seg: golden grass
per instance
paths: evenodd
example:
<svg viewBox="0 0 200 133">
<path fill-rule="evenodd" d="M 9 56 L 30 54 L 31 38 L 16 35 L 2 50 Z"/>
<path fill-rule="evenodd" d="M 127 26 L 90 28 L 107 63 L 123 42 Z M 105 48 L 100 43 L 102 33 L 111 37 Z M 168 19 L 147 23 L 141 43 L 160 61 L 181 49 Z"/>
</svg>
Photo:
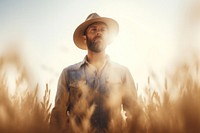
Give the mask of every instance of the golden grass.
<svg viewBox="0 0 200 133">
<path fill-rule="evenodd" d="M 50 97 L 50 91 L 47 85 L 45 91 L 42 101 L 39 101 L 38 95 L 37 97 L 39 86 L 38 88 L 37 84 L 35 88 L 30 88 L 30 81 L 29 77 L 27 69 L 24 64 L 17 51 L 14 51 L 10 50 L 12 51 L 7 51 L 2 55 L 0 57 L 0 82 L 1 80 L 0 89 L 0 132 L 3 133 L 27 133 L 27 132 L 31 133 L 42 132 L 40 133 L 48 132 L 48 126 L 50 114 L 50 111 L 51 105 L 49 101 Z M 16 82 L 14 86 L 16 87 L 13 95 L 9 94 L 9 89 L 7 73 L 6 67 L 8 66 L 11 65 L 15 67 L 17 71 L 17 72 L 13 74 L 16 74 Z"/>
<path fill-rule="evenodd" d="M 120 130 L 117 121 L 118 119 L 115 115 L 115 120 L 110 127 L 110 133 L 121 133 L 119 132 L 128 133 L 196 133 L 200 133 L 200 97 L 199 74 L 199 59 L 194 57 L 192 61 L 178 64 L 174 70 L 174 73 L 167 77 L 166 78 L 164 88 L 160 88 L 165 91 L 160 94 L 150 87 L 151 82 L 151 78 L 148 79 L 148 83 L 146 89 L 146 96 L 140 96 L 138 100 L 138 106 L 133 106 L 131 111 L 132 117 L 130 120 L 130 124 L 125 126 L 124 127 L 123 131 Z M 51 109 L 50 96 L 50 90 L 47 84 L 45 91 L 42 101 L 37 96 L 38 90 L 40 89 L 37 85 L 34 89 L 29 87 L 23 91 L 19 91 L 21 86 L 20 85 L 26 83 L 25 88 L 29 82 L 27 69 L 21 64 L 21 61 L 17 54 L 9 54 L 9 56 L 0 56 L 0 82 L 1 80 L 0 89 L 0 132 L 3 133 L 47 133 L 51 132 L 49 128 L 49 122 Z M 16 90 L 13 96 L 10 95 L 6 77 L 4 71 L 4 66 L 9 63 L 16 66 L 19 73 L 16 82 Z M 88 117 L 83 121 L 84 125 L 80 130 L 74 125 L 77 132 L 83 131 L 87 132 L 89 128 L 88 121 Z M 176 98 L 172 98 L 173 89 L 177 94 Z M 90 110 L 87 111 L 91 114 Z"/>
</svg>

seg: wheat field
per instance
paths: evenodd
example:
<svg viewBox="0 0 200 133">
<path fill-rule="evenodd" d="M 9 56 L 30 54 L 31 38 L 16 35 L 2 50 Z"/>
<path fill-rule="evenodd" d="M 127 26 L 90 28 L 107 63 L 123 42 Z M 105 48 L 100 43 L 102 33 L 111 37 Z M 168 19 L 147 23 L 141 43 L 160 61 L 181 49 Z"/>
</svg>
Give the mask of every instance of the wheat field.
<svg viewBox="0 0 200 133">
<path fill-rule="evenodd" d="M 164 79 L 165 81 L 164 88 L 161 88 L 162 92 L 158 93 L 155 89 L 151 87 L 152 78 L 150 77 L 148 78 L 146 88 L 144 88 L 146 94 L 138 96 L 138 105 L 133 107 L 131 111 L 133 117 L 130 119 L 131 123 L 125 127 L 123 131 L 118 130 L 117 122 L 112 125 L 110 129 L 110 133 L 116 133 L 120 132 L 127 133 L 199 133 L 200 131 L 200 103 L 199 66 L 200 61 L 197 56 L 193 56 L 192 59 L 193 60 L 181 62 L 174 67 L 174 71 L 168 76 Z M 10 54 L 2 55 L 0 58 L 0 78 L 1 82 L 0 87 L 0 133 L 47 133 L 52 132 L 49 128 L 49 123 L 51 111 L 50 94 L 50 90 L 47 83 L 46 88 L 40 88 L 37 85 L 33 88 L 29 88 L 29 81 L 27 69 L 23 65 L 21 61 L 19 56 L 15 52 Z M 4 70 L 8 64 L 11 64 L 17 68 L 18 72 L 18 77 L 16 78 L 16 82 L 15 91 L 13 95 L 9 94 L 7 81 L 6 75 Z M 39 99 L 37 96 L 39 89 L 42 89 L 44 91 L 44 95 L 42 99 Z M 172 97 L 172 93 L 177 93 L 176 97 Z M 66 132 L 73 132 L 70 130 L 66 130 Z M 24 91 L 19 92 L 22 88 L 22 86 Z M 88 125 L 84 125 L 85 127 L 84 129 L 88 127 Z M 82 130 L 82 132 L 87 132 L 87 130 Z"/>
<path fill-rule="evenodd" d="M 124 126 L 123 130 L 119 129 L 116 116 L 114 116 L 116 121 L 114 121 L 112 125 L 109 126 L 109 133 L 200 133 L 200 61 L 199 52 L 198 49 L 195 53 L 191 52 L 188 57 L 177 61 L 173 66 L 173 71 L 170 73 L 163 79 L 162 88 L 156 88 L 152 87 L 152 83 L 160 84 L 158 80 L 151 75 L 147 78 L 146 88 L 136 88 L 145 90 L 143 94 L 138 94 L 137 105 L 132 107 L 131 112 L 132 116 L 128 125 Z M 29 71 L 30 71 L 24 63 L 19 53 L 14 50 L 5 51 L 2 55 L 0 52 L 0 133 L 58 133 L 58 131 L 52 131 L 49 127 L 52 104 L 50 101 L 50 97 L 51 89 L 57 89 L 55 88 L 49 88 L 47 83 L 45 88 L 40 88 L 37 84 L 33 85 Z M 183 37 L 180 39 L 186 42 L 179 42 L 183 44 L 188 42 L 192 44 L 194 40 L 193 39 L 195 34 L 190 33 L 192 31 L 191 27 L 197 28 L 194 24 L 199 24 L 200 20 L 199 2 L 190 8 L 187 18 L 183 21 L 189 25 L 184 25 L 181 37 Z M 88 126 L 89 115 L 83 120 L 85 123 L 81 128 L 72 123 L 72 127 L 66 129 L 65 133 L 88 133 L 89 125 Z M 11 86 L 8 81 L 9 78 L 7 74 L 8 70 L 11 66 L 16 71 L 16 75 L 14 85 Z M 39 92 L 43 91 L 44 93 L 43 97 L 38 97 Z M 14 90 L 12 95 L 9 91 L 10 87 Z M 91 114 L 90 110 L 86 111 Z M 199 42 L 196 43 L 199 47 Z M 189 54 L 185 52 L 184 54 Z"/>
</svg>

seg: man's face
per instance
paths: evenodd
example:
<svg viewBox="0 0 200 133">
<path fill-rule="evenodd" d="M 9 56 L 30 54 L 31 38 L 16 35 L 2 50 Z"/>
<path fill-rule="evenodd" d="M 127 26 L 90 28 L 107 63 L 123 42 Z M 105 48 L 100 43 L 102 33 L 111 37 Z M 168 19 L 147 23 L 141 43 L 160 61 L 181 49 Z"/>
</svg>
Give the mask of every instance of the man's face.
<svg viewBox="0 0 200 133">
<path fill-rule="evenodd" d="M 107 45 L 108 41 L 109 34 L 108 33 L 108 28 L 106 24 L 102 22 L 98 22 L 91 24 L 86 30 L 85 34 L 86 36 L 86 41 L 88 49 L 88 50 L 98 53 L 104 51 Z"/>
</svg>

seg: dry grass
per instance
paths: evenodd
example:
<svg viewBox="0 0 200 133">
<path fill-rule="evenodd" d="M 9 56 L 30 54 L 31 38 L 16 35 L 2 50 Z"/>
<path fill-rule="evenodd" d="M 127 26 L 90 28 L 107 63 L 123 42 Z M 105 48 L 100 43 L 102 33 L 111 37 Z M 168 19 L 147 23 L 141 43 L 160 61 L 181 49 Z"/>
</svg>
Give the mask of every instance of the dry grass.
<svg viewBox="0 0 200 133">
<path fill-rule="evenodd" d="M 48 132 L 48 125 L 49 121 L 51 104 L 49 103 L 50 95 L 50 91 L 47 85 L 45 91 L 42 101 L 39 101 L 39 98 L 37 96 L 39 87 L 37 86 L 34 88 L 30 88 L 30 82 L 31 82 L 29 73 L 18 53 L 17 54 L 17 51 L 10 50 L 12 51 L 7 51 L 3 54 L 0 57 L 0 82 L 1 80 L 0 89 L 0 132 L 3 133 L 27 133 L 27 132 L 31 133 L 36 133 L 36 132 L 40 133 Z M 15 91 L 12 95 L 9 93 L 9 89 L 7 73 L 7 66 L 11 66 L 15 67 L 17 72 L 13 72 L 16 76 L 16 83 L 11 87 L 15 86 Z"/>
<path fill-rule="evenodd" d="M 196 133 L 200 132 L 200 103 L 200 98 L 199 73 L 199 58 L 193 58 L 193 61 L 181 63 L 174 69 L 174 73 L 167 77 L 163 90 L 162 94 L 158 94 L 155 89 L 150 87 L 151 82 L 151 78 L 148 79 L 148 83 L 146 89 L 146 97 L 140 96 L 138 100 L 138 105 L 133 107 L 131 111 L 132 116 L 134 116 L 130 120 L 130 125 L 126 125 L 122 132 L 118 128 L 116 120 L 110 127 L 110 132 L 116 133 L 120 132 L 129 133 L 135 132 L 136 133 Z M 48 127 L 49 123 L 51 104 L 49 101 L 50 97 L 50 91 L 47 84 L 45 91 L 42 101 L 39 100 L 37 96 L 38 90 L 38 85 L 33 89 L 26 89 L 22 92 L 19 92 L 21 86 L 24 82 L 28 82 L 26 69 L 19 64 L 21 63 L 20 58 L 15 54 L 9 55 L 10 62 L 8 62 L 8 56 L 1 56 L 0 61 L 1 65 L 0 78 L 1 83 L 0 86 L 0 132 L 3 133 L 28 133 L 42 132 L 40 133 L 50 132 Z M 18 78 L 16 80 L 16 90 L 13 96 L 10 96 L 3 67 L 8 63 L 12 64 L 18 68 L 19 72 Z M 176 90 L 177 94 L 178 94 L 176 98 L 171 97 L 172 90 Z M 89 128 L 88 124 L 83 124 L 86 126 L 81 128 L 85 131 Z M 86 117 L 85 123 L 88 123 L 88 117 Z M 76 131 L 79 131 L 78 127 L 75 127 Z M 91 115 L 91 111 L 89 111 Z"/>
<path fill-rule="evenodd" d="M 154 90 L 157 90 L 151 87 L 151 76 L 148 80 L 146 88 L 146 95 L 139 97 L 137 106 L 133 106 L 131 111 L 132 117 L 129 121 L 130 121 L 129 125 L 125 125 L 123 131 L 120 130 L 117 122 L 119 118 L 117 116 L 113 116 L 114 121 L 110 126 L 110 133 L 150 133 L 200 133 L 200 98 L 199 67 L 200 59 L 196 56 L 192 56 L 190 59 L 176 65 L 173 72 L 166 78 L 164 88 L 159 88 L 164 91 L 160 94 Z M 12 51 L 0 56 L 0 82 L 1 80 L 0 89 L 0 133 L 38 133 L 53 132 L 49 130 L 49 121 L 51 109 L 50 96 L 50 91 L 47 84 L 42 101 L 37 96 L 39 88 L 36 84 L 35 88 L 30 88 L 30 75 L 17 52 Z M 15 92 L 11 97 L 9 90 L 5 69 L 8 65 L 10 64 L 16 67 L 17 72 Z M 91 109 L 86 111 L 88 113 L 83 121 L 83 125 L 80 129 L 72 121 L 73 129 L 78 132 L 88 131 L 90 127 L 88 121 L 91 114 Z M 178 93 L 174 99 L 174 93 Z M 81 103 L 85 103 L 84 98 Z"/>
</svg>

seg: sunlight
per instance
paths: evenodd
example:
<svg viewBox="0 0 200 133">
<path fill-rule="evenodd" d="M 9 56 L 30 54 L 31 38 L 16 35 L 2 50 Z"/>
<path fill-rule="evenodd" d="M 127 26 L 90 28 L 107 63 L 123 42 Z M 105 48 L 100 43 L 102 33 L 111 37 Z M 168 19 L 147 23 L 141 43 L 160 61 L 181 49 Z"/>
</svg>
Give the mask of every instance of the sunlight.
<svg viewBox="0 0 200 133">
<path fill-rule="evenodd" d="M 164 30 L 166 30 L 166 28 L 162 27 L 162 23 L 156 27 L 149 27 L 146 25 L 142 25 L 142 23 L 140 19 L 131 19 L 133 14 L 129 13 L 131 14 L 126 14 L 126 17 L 117 17 L 116 21 L 118 21 L 120 27 L 119 31 L 119 35 L 117 36 L 115 41 L 110 45 L 108 47 L 107 52 L 113 60 L 123 65 L 128 67 L 131 72 L 137 86 L 138 84 L 139 88 L 139 93 L 142 93 L 143 89 L 146 85 L 148 76 L 150 76 L 152 71 L 156 71 L 155 70 L 160 72 L 158 76 L 160 76 L 158 80 L 160 80 L 164 83 L 165 70 L 168 66 L 167 65 L 171 59 L 174 55 L 174 53 L 175 47 L 173 46 L 175 43 L 172 37 L 171 40 L 169 36 L 170 35 L 161 36 L 160 33 L 160 27 Z M 175 33 L 171 33 L 171 35 L 173 34 Z M 145 11 L 144 14 L 146 13 Z"/>
<path fill-rule="evenodd" d="M 88 14 L 95 12 L 102 16 L 113 18 L 119 23 L 119 33 L 111 45 L 109 45 L 106 52 L 112 60 L 128 68 L 133 76 L 139 94 L 144 96 L 139 98 L 139 107 L 132 106 L 132 113 L 134 117 L 124 133 L 135 132 L 151 133 L 164 132 L 174 132 L 178 133 L 189 132 L 199 132 L 200 119 L 199 115 L 200 109 L 199 103 L 200 91 L 199 82 L 200 76 L 199 72 L 200 62 L 199 52 L 200 46 L 200 24 L 199 3 L 189 0 L 159 1 L 161 0 L 128 0 L 124 1 L 106 0 L 98 0 L 93 2 L 89 0 L 84 1 L 78 0 L 72 2 L 66 1 L 54 1 L 44 2 L 31 1 L 27 2 L 23 1 L 19 2 L 15 1 L 10 2 L 0 1 L 1 20 L 0 25 L 0 77 L 2 84 L 0 84 L 0 131 L 23 133 L 27 132 L 50 133 L 49 128 L 49 122 L 50 112 L 53 106 L 57 89 L 57 85 L 60 74 L 65 67 L 76 63 L 82 61 L 87 52 L 77 48 L 73 41 L 73 34 L 76 27 L 84 21 Z M 110 105 L 117 103 L 116 94 L 112 93 Z M 116 122 L 111 129 L 113 128 L 113 132 L 119 128 Z M 11 97 L 19 91 L 15 90 L 20 90 L 21 92 L 18 97 Z M 126 113 L 121 109 L 123 118 L 126 119 Z M 10 43 L 20 43 L 20 45 L 12 45 L 8 47 Z M 88 109 L 89 114 L 93 111 Z M 77 126 L 77 130 L 82 126 Z M 83 101 L 87 99 L 83 98 Z"/>
</svg>

